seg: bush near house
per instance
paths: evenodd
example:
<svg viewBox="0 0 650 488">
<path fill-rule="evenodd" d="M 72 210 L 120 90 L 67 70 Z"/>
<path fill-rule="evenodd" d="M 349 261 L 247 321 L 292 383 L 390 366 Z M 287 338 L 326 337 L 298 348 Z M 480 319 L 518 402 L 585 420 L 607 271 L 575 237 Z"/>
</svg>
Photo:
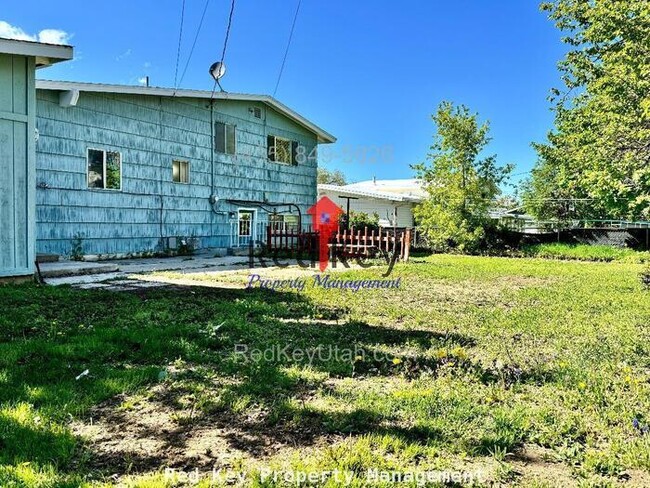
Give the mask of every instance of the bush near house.
<svg viewBox="0 0 650 488">
<path fill-rule="evenodd" d="M 357 212 L 351 210 L 350 212 L 348 224 L 349 228 L 362 229 L 366 228 L 377 230 L 379 229 L 379 214 L 375 211 L 372 215 L 364 212 Z"/>
</svg>

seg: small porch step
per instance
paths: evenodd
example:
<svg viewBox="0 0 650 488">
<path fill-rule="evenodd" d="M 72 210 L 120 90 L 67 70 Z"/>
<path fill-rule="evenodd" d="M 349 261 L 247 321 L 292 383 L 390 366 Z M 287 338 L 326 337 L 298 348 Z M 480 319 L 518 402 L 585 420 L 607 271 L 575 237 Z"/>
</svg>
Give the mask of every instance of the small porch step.
<svg viewBox="0 0 650 488">
<path fill-rule="evenodd" d="M 248 247 L 230 247 L 232 248 L 228 248 L 228 255 L 235 256 L 248 256 L 250 252 L 250 248 Z"/>
<path fill-rule="evenodd" d="M 60 258 L 61 257 L 57 254 L 47 254 L 43 253 L 45 254 L 37 254 L 36 256 L 36 260 L 39 264 L 42 263 L 47 263 L 58 262 Z"/>
</svg>

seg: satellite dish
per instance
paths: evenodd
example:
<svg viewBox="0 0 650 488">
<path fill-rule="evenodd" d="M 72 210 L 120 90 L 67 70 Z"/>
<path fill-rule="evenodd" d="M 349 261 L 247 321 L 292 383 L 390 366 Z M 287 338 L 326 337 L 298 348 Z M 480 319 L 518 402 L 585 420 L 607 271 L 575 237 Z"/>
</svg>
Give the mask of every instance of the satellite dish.
<svg viewBox="0 0 650 488">
<path fill-rule="evenodd" d="M 217 81 L 224 76 L 226 72 L 226 68 L 224 63 L 220 62 L 214 62 L 210 67 L 209 72 L 215 81 Z"/>
</svg>

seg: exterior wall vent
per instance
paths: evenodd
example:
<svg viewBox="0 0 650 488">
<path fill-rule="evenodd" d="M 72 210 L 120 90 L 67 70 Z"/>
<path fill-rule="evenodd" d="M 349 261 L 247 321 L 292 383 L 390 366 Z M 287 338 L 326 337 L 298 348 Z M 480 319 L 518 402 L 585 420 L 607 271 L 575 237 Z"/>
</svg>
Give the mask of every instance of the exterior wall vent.
<svg viewBox="0 0 650 488">
<path fill-rule="evenodd" d="M 260 119 L 262 118 L 262 112 L 261 108 L 257 107 L 252 107 L 250 110 L 250 111 L 253 115 L 255 118 Z"/>
</svg>

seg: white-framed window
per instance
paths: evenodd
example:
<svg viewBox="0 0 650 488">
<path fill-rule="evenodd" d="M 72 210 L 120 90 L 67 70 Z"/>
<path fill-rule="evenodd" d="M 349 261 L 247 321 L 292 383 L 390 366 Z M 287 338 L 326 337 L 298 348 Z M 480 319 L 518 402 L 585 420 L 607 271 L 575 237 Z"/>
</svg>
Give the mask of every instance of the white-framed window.
<svg viewBox="0 0 650 488">
<path fill-rule="evenodd" d="M 233 155 L 236 154 L 236 127 L 235 125 L 219 122 L 215 122 L 215 151 L 221 153 Z"/>
<path fill-rule="evenodd" d="M 267 152 L 269 160 L 281 163 L 295 165 L 297 164 L 298 143 L 285 138 L 269 135 L 267 138 Z"/>
<path fill-rule="evenodd" d="M 121 190 L 122 184 L 121 166 L 122 161 L 120 152 L 89 148 L 87 151 L 87 178 L 88 188 L 114 190 Z"/>
<path fill-rule="evenodd" d="M 269 224 L 271 224 L 274 229 L 286 231 L 287 230 L 295 230 L 298 228 L 298 224 L 299 220 L 297 215 L 291 214 L 269 214 Z"/>
<path fill-rule="evenodd" d="M 176 183 L 184 183 L 186 184 L 190 182 L 190 164 L 188 161 L 180 160 L 172 160 L 172 181 Z"/>
</svg>

